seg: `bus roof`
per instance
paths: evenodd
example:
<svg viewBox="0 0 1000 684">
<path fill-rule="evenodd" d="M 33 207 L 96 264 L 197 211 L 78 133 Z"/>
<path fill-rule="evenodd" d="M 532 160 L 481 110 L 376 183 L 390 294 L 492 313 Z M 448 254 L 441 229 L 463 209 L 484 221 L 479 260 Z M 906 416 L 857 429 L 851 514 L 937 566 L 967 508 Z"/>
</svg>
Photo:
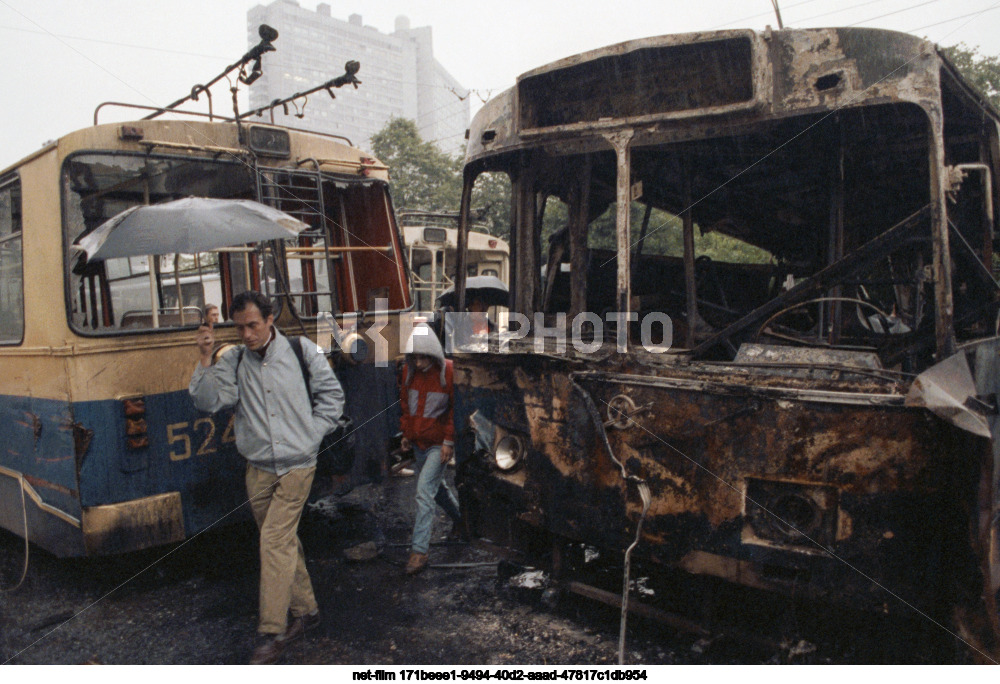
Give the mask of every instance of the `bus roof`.
<svg viewBox="0 0 1000 684">
<path fill-rule="evenodd" d="M 231 121 L 189 119 L 185 118 L 125 121 L 95 125 L 68 133 L 0 171 L 0 176 L 57 147 L 65 155 L 84 148 L 91 151 L 106 150 L 146 153 L 150 152 L 180 154 L 211 154 L 241 158 L 253 153 L 266 164 L 275 166 L 296 165 L 342 175 L 367 177 L 388 180 L 387 167 L 368 153 L 335 137 L 276 125 L 242 121 L 245 142 L 241 144 L 236 124 Z"/>
<path fill-rule="evenodd" d="M 404 244 L 408 246 L 421 246 L 426 247 L 443 245 L 452 249 L 457 248 L 457 229 L 430 225 L 432 226 L 403 226 L 403 232 Z M 474 231 L 469 231 L 467 247 L 469 251 L 500 251 L 504 253 L 509 253 L 509 245 L 505 240 L 482 232 Z"/>
<path fill-rule="evenodd" d="M 984 97 L 974 90 L 931 42 L 905 33 L 869 28 L 820 28 L 771 31 L 734 30 L 657 36 L 610 45 L 552 62 L 518 76 L 516 85 L 487 102 L 472 120 L 466 151 L 466 164 L 539 144 L 574 137 L 576 143 L 581 138 L 624 127 L 651 128 L 682 120 L 690 137 L 704 137 L 706 127 L 735 126 L 765 119 L 879 103 L 909 101 L 930 110 L 940 108 L 942 80 L 970 106 L 998 122 L 1000 116 Z"/>
</svg>

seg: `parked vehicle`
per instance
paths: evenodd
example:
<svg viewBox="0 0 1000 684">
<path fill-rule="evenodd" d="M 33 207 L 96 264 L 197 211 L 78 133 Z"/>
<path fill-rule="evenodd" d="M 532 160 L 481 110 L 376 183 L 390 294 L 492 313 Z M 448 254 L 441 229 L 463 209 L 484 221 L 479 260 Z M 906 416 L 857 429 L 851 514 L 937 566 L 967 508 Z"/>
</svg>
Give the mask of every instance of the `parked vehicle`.
<svg viewBox="0 0 1000 684">
<path fill-rule="evenodd" d="M 458 215 L 454 213 L 411 211 L 400 211 L 398 217 L 402 230 L 407 262 L 410 268 L 416 311 L 432 313 L 438 308 L 439 297 L 454 286 L 455 271 L 457 262 L 457 233 Z M 509 248 L 506 241 L 485 231 L 486 226 L 476 225 L 477 230 L 470 230 L 468 234 L 465 260 L 467 277 L 494 276 L 506 284 L 509 278 Z M 505 312 L 498 312 L 501 318 L 505 318 Z"/>
<path fill-rule="evenodd" d="M 763 589 L 866 608 L 931 616 L 984 659 L 998 657 L 996 591 L 1000 580 L 997 394 L 1000 382 L 997 281 L 993 278 L 1000 116 L 932 43 L 899 32 L 846 28 L 755 32 L 743 30 L 664 36 L 609 46 L 534 69 L 481 109 L 471 126 L 465 161 L 465 213 L 477 175 L 506 172 L 514 186 L 510 304 L 512 336 L 488 353 L 455 354 L 460 496 L 477 534 L 541 555 L 565 578 L 568 548 L 584 543 L 618 555 L 633 546 L 636 558 Z M 541 239 L 545 219 L 558 207 L 565 223 L 548 246 Z M 456 288 L 462 303 L 462 234 Z"/>
<path fill-rule="evenodd" d="M 5 444 L 0 454 L 0 525 L 61 557 L 118 553 L 179 541 L 213 525 L 246 515 L 242 460 L 235 450 L 232 414 L 199 415 L 186 390 L 196 359 L 192 340 L 205 304 L 218 304 L 223 317 L 216 336 L 223 343 L 239 343 L 228 309 L 235 295 L 252 287 L 276 299 L 278 326 L 289 334 L 307 334 L 333 350 L 333 363 L 347 393 L 347 412 L 358 428 L 355 479 L 375 476 L 384 465 L 397 397 L 393 365 L 376 365 L 364 341 L 374 313 L 385 318 L 380 334 L 398 342 L 398 313 L 412 307 L 408 276 L 388 189 L 386 167 L 344 139 L 250 121 L 245 113 L 224 117 L 179 111 L 183 99 L 166 108 L 130 107 L 144 119 L 99 124 L 97 109 L 94 125 L 66 135 L 0 172 L 0 423 Z M 130 206 L 159 203 L 188 196 L 256 201 L 284 211 L 308 225 L 297 238 L 226 247 L 199 253 L 137 256 L 89 260 L 74 243 Z M 252 81 L 278 32 L 262 27 L 261 43 L 230 68 L 243 84 Z M 349 63 L 345 74 L 319 87 L 334 88 L 353 83 L 358 63 Z M 333 322 L 350 343 L 343 352 L 330 340 Z"/>
</svg>

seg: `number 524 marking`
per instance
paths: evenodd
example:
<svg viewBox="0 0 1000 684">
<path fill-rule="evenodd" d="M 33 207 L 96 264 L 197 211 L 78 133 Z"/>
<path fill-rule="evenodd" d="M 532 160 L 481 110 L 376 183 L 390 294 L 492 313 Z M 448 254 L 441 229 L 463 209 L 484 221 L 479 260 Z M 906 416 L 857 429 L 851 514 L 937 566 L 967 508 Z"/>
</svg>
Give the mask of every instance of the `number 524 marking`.
<svg viewBox="0 0 1000 684">
<path fill-rule="evenodd" d="M 192 454 L 192 436 L 201 440 L 200 446 L 194 455 L 202 456 L 214 453 L 218 450 L 213 444 L 216 428 L 214 421 L 209 416 L 196 419 L 193 423 L 183 422 L 167 425 L 166 430 L 167 441 L 171 448 L 169 456 L 171 461 L 178 461 L 190 458 Z M 235 443 L 235 438 L 233 431 L 235 414 L 231 414 L 221 437 L 220 444 Z"/>
</svg>

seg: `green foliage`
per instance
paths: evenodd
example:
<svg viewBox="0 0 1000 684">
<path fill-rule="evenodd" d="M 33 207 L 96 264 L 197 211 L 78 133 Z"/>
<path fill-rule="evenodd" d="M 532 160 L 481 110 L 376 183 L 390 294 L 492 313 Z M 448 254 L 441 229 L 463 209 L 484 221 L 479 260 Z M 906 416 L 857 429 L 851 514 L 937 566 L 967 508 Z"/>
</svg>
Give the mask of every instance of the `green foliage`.
<svg viewBox="0 0 1000 684">
<path fill-rule="evenodd" d="M 954 46 L 943 48 L 943 52 L 965 78 L 991 102 L 995 107 L 1000 108 L 1000 57 L 981 55 L 976 47 L 970 47 L 963 43 Z"/>
<path fill-rule="evenodd" d="M 549 243 L 551 237 L 558 231 L 568 225 L 569 217 L 567 205 L 557 197 L 553 196 L 549 196 L 546 200 L 545 210 L 543 216 L 541 236 L 541 246 L 543 258 L 547 258 Z"/>
<path fill-rule="evenodd" d="M 462 159 L 451 156 L 422 139 L 414 122 L 408 119 L 393 118 L 371 139 L 372 151 L 378 159 L 388 166 L 393 199 L 396 210 L 420 210 L 438 212 L 456 212 L 460 209 L 462 178 Z M 472 195 L 473 219 L 483 222 L 490 234 L 506 238 L 509 232 L 511 187 L 509 177 L 503 173 L 482 173 L 476 180 Z"/>
<path fill-rule="evenodd" d="M 510 228 L 511 186 L 510 178 L 504 173 L 497 172 L 488 172 L 478 175 L 473 188 L 472 203 L 474 217 L 485 223 L 488 233 L 508 240 Z"/>
<path fill-rule="evenodd" d="M 773 259 L 769 252 L 732 237 L 716 232 L 703 233 L 696 223 L 694 238 L 696 256 L 707 256 L 716 261 L 731 263 L 769 263 Z M 682 257 L 684 252 L 683 243 L 683 223 L 681 217 L 653 208 L 643 244 L 643 254 Z M 617 249 L 615 222 L 617 209 L 615 204 L 611 204 L 606 212 L 591 223 L 588 240 L 590 248 L 613 250 Z M 631 233 L 633 255 L 637 249 L 646 206 L 633 201 L 630 208 Z"/>
<path fill-rule="evenodd" d="M 461 161 L 448 155 L 422 139 L 414 121 L 393 117 L 371 140 L 372 150 L 376 157 L 388 166 L 395 210 L 458 211 L 461 193 Z"/>
</svg>

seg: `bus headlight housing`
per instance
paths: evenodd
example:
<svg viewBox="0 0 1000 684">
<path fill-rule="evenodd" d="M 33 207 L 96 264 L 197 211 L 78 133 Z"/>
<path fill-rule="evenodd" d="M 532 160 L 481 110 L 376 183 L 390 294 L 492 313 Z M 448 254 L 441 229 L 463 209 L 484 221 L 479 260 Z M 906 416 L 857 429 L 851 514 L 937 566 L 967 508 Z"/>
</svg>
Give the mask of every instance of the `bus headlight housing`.
<svg viewBox="0 0 1000 684">
<path fill-rule="evenodd" d="M 745 524 L 742 536 L 743 542 L 793 547 L 812 552 L 822 552 L 835 542 L 839 509 L 837 491 L 833 486 L 752 478 L 747 478 L 744 507 Z"/>
<path fill-rule="evenodd" d="M 515 434 L 507 434 L 499 440 L 494 450 L 494 461 L 497 468 L 502 471 L 507 472 L 512 471 L 521 465 L 526 450 L 524 440 L 519 436 Z"/>
<path fill-rule="evenodd" d="M 346 359 L 353 364 L 359 364 L 365 362 L 369 355 L 369 344 L 365 338 L 356 331 L 352 331 L 343 337 L 340 342 L 341 349 L 344 353 Z"/>
</svg>

